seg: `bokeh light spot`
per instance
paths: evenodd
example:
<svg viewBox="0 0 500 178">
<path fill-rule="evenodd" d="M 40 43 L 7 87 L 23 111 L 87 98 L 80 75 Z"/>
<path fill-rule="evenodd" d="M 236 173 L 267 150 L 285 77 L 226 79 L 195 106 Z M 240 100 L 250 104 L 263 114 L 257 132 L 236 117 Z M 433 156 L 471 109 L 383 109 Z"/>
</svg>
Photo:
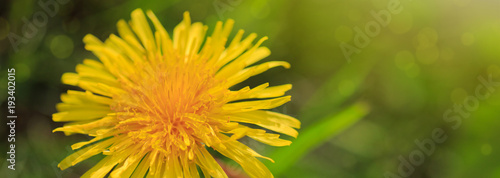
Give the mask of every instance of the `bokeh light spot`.
<svg viewBox="0 0 500 178">
<path fill-rule="evenodd" d="M 72 53 L 74 49 L 74 45 L 72 39 L 67 36 L 63 35 L 58 35 L 53 38 L 50 43 L 50 49 L 53 55 L 58 58 L 61 59 L 63 59 L 69 57 Z"/>
<path fill-rule="evenodd" d="M 16 70 L 16 81 L 20 83 L 21 83 L 27 80 L 31 75 L 31 70 L 29 66 L 24 63 L 18 63 L 14 65 L 14 67 Z"/>
<path fill-rule="evenodd" d="M 417 48 L 428 48 L 436 45 L 438 39 L 438 35 L 436 31 L 434 29 L 430 28 L 424 28 L 419 31 L 419 32 L 416 39 L 417 41 Z"/>
<path fill-rule="evenodd" d="M 416 56 L 418 61 L 424 64 L 433 64 L 439 57 L 439 48 L 435 46 L 427 48 L 417 48 L 416 52 Z"/>
<path fill-rule="evenodd" d="M 414 64 L 414 60 L 415 62 L 414 55 L 409 51 L 405 50 L 397 53 L 395 57 L 395 62 L 397 67 L 402 70 L 409 70 Z"/>
</svg>

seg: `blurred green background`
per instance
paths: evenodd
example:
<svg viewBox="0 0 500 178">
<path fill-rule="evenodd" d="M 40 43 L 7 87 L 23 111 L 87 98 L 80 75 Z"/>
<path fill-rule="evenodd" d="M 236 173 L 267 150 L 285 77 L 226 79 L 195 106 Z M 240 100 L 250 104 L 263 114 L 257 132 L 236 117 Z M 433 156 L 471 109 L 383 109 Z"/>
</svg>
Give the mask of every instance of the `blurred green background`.
<svg viewBox="0 0 500 178">
<path fill-rule="evenodd" d="M 113 33 L 117 33 L 115 24 L 120 19 L 130 20 L 130 12 L 137 8 L 152 9 L 169 32 L 180 22 L 184 11 L 190 11 L 193 21 L 201 21 L 212 30 L 216 21 L 231 18 L 236 21 L 232 36 L 239 28 L 270 38 L 263 44 L 271 49 L 272 55 L 265 60 L 286 60 L 292 64 L 291 70 L 274 69 L 251 79 L 242 84 L 253 86 L 269 81 L 271 85 L 293 83 L 292 101 L 276 110 L 298 118 L 302 123 L 299 136 L 290 147 L 275 148 L 245 139 L 241 140 L 264 155 L 276 159 L 274 164 L 264 161 L 277 177 L 448 177 L 500 177 L 500 144 L 498 140 L 500 121 L 500 89 L 496 86 L 479 91 L 490 93 L 484 99 L 472 100 L 477 97 L 476 88 L 484 83 L 478 77 L 500 82 L 500 1 L 496 0 L 418 0 L 362 0 L 344 1 L 322 0 L 297 1 L 273 0 L 214 0 L 157 1 L 125 0 L 111 1 L 95 0 L 66 2 L 52 0 L 6 0 L 0 7 L 0 97 L 2 101 L 0 132 L 6 135 L 8 131 L 6 127 L 7 68 L 14 67 L 16 71 L 16 97 L 18 118 L 16 125 L 16 171 L 8 170 L 5 158 L 8 146 L 6 136 L 1 139 L 0 156 L 1 160 L 0 177 L 74 177 L 81 175 L 99 160 L 97 156 L 65 171 L 60 171 L 55 165 L 71 152 L 70 144 L 90 138 L 79 135 L 66 137 L 61 133 L 50 133 L 62 123 L 52 123 L 51 116 L 61 93 L 74 88 L 61 84 L 60 79 L 63 72 L 72 72 L 84 58 L 96 58 L 89 52 L 84 50 L 83 37 L 90 33 L 103 40 Z M 434 148 L 431 154 L 418 157 L 422 150 L 414 141 L 432 139 L 434 129 L 442 129 L 447 140 L 426 148 Z M 39 3 L 56 2 L 58 7 L 54 14 L 46 15 L 46 21 L 31 31 L 25 25 L 37 21 L 45 21 L 39 13 L 47 13 Z M 365 47 L 356 46 L 360 33 L 353 29 L 359 28 L 366 34 L 366 25 L 373 34 L 367 37 L 370 41 Z M 391 13 L 387 25 L 381 24 L 371 12 L 382 14 L 395 6 L 399 13 Z M 464 117 L 453 108 L 465 102 L 475 106 L 463 112 L 469 117 Z M 14 34 L 27 40 L 11 43 L 8 34 Z M 414 170 L 402 169 L 400 157 L 409 162 Z M 341 44 L 352 53 L 349 63 L 341 49 Z M 239 172 L 230 161 L 224 160 L 233 171 Z"/>
</svg>

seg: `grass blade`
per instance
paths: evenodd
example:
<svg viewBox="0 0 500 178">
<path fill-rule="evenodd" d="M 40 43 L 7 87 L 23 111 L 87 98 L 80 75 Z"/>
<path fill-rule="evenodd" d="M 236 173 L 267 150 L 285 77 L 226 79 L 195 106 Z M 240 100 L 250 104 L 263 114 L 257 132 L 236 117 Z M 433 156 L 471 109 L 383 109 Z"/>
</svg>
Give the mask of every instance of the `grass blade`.
<svg viewBox="0 0 500 178">
<path fill-rule="evenodd" d="M 296 140 L 294 140 L 291 146 L 278 149 L 269 156 L 277 162 L 276 164 L 270 163 L 268 164 L 268 168 L 272 171 L 275 176 L 278 176 L 292 167 L 292 165 L 315 148 L 352 125 L 362 118 L 369 112 L 369 106 L 365 103 L 359 102 L 342 111 L 326 117 L 318 122 L 303 130 Z"/>
</svg>

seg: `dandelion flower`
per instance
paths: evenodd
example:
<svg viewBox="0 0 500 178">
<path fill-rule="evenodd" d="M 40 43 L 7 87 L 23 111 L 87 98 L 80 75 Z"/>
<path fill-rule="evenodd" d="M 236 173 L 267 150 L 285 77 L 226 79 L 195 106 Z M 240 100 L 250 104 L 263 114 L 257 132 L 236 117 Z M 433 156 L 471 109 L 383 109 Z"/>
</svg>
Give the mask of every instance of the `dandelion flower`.
<svg viewBox="0 0 500 178">
<path fill-rule="evenodd" d="M 253 177 L 273 177 L 272 173 L 257 158 L 271 159 L 261 155 L 237 140 L 246 136 L 263 143 L 274 146 L 290 146 L 291 141 L 279 138 L 280 135 L 267 132 L 263 128 L 279 133 L 295 137 L 299 134 L 295 129 L 300 127 L 300 122 L 292 117 L 267 110 L 283 105 L 290 100 L 290 96 L 282 96 L 291 88 L 290 84 L 270 87 L 268 82 L 253 88 L 247 87 L 237 90 L 230 90 L 233 86 L 271 68 L 281 66 L 288 68 L 289 62 L 275 61 L 254 64 L 270 55 L 270 50 L 259 45 L 268 38 L 262 38 L 254 44 L 257 35 L 253 33 L 243 38 L 244 31 L 240 29 L 230 43 L 226 46 L 234 21 L 218 22 L 212 34 L 206 38 L 207 27 L 200 23 L 192 23 L 188 12 L 184 13 L 184 20 L 174 28 L 172 38 L 150 10 L 145 15 L 142 10 L 138 9 L 132 12 L 130 22 L 120 20 L 117 24 L 119 36 L 112 34 L 103 42 L 91 35 L 84 36 L 85 48 L 95 54 L 99 60 L 87 59 L 76 66 L 76 73 L 65 73 L 62 77 L 62 83 L 80 87 L 85 91 L 70 90 L 61 96 L 62 103 L 57 104 L 58 113 L 53 114 L 53 122 L 69 122 L 53 131 L 63 131 L 66 135 L 81 134 L 92 136 L 91 140 L 72 144 L 71 149 L 78 150 L 60 162 L 58 166 L 63 170 L 98 154 L 104 154 L 104 158 L 82 176 L 85 177 L 103 177 L 109 174 L 112 177 L 144 177 L 145 175 L 163 177 L 200 177 L 201 172 L 205 177 L 228 177 L 207 149 L 212 149 L 239 164 L 247 174 Z M 150 23 L 154 26 L 154 31 L 150 27 Z"/>
</svg>

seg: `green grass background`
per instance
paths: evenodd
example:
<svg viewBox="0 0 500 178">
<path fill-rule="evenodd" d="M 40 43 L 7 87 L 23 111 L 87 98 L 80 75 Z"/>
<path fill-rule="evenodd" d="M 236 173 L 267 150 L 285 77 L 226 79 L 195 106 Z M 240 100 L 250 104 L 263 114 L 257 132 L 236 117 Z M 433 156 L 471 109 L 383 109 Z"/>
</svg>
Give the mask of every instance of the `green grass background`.
<svg viewBox="0 0 500 178">
<path fill-rule="evenodd" d="M 6 0 L 0 7 L 0 90 L 2 121 L 6 123 L 5 114 L 7 91 L 7 68 L 16 67 L 17 86 L 16 95 L 18 119 L 16 124 L 16 172 L 6 169 L 7 136 L 2 136 L 0 150 L 0 177 L 73 177 L 81 175 L 99 160 L 97 156 L 65 171 L 58 170 L 57 163 L 72 152 L 69 145 L 88 138 L 84 136 L 66 136 L 50 131 L 63 124 L 51 122 L 51 114 L 55 112 L 55 104 L 60 102 L 59 95 L 72 87 L 61 84 L 60 79 L 63 72 L 71 72 L 85 58 L 96 58 L 89 52 L 84 50 L 83 37 L 90 33 L 103 40 L 113 33 L 117 33 L 115 24 L 120 19 L 130 19 L 130 12 L 137 8 L 152 9 L 169 32 L 180 22 L 184 11 L 190 11 L 193 21 L 200 21 L 209 26 L 209 33 L 217 20 L 235 19 L 236 23 L 232 35 L 240 28 L 270 38 L 263 44 L 271 49 L 272 55 L 265 60 L 285 60 L 291 63 L 292 69 L 274 69 L 245 81 L 244 85 L 254 86 L 268 81 L 273 85 L 293 83 L 292 101 L 275 110 L 298 118 L 302 123 L 299 136 L 290 147 L 275 148 L 247 140 L 242 140 L 261 153 L 276 160 L 274 164 L 261 160 L 279 177 L 383 177 L 386 172 L 398 173 L 399 156 L 407 157 L 414 151 L 419 149 L 413 141 L 431 138 L 434 128 L 443 128 L 448 140 L 435 146 L 435 151 L 418 165 L 410 177 L 500 177 L 500 144 L 498 140 L 500 121 L 500 92 L 498 88 L 486 99 L 479 102 L 468 118 L 463 118 L 458 129 L 452 129 L 453 122 L 446 122 L 443 118 L 446 111 L 463 102 L 469 96 L 474 96 L 476 87 L 481 84 L 477 77 L 491 75 L 494 81 L 500 80 L 500 1 L 494 0 L 417 0 L 360 0 L 346 1 L 324 0 L 219 0 L 151 1 L 133 0 L 105 1 L 101 0 L 73 1 L 60 5 L 57 14 L 47 19 L 47 24 L 37 29 L 37 33 L 16 51 L 7 37 L 9 33 L 22 35 L 24 19 L 31 21 L 34 14 L 43 10 L 35 0 Z M 380 33 L 370 38 L 370 43 L 347 60 L 339 46 L 343 42 L 353 46 L 356 35 L 354 27 L 364 28 L 375 20 L 371 13 L 387 9 L 387 4 L 401 2 L 401 13 L 391 15 L 391 22 L 386 26 L 380 26 Z M 2 135 L 8 132 L 6 124 L 0 124 Z"/>
</svg>

